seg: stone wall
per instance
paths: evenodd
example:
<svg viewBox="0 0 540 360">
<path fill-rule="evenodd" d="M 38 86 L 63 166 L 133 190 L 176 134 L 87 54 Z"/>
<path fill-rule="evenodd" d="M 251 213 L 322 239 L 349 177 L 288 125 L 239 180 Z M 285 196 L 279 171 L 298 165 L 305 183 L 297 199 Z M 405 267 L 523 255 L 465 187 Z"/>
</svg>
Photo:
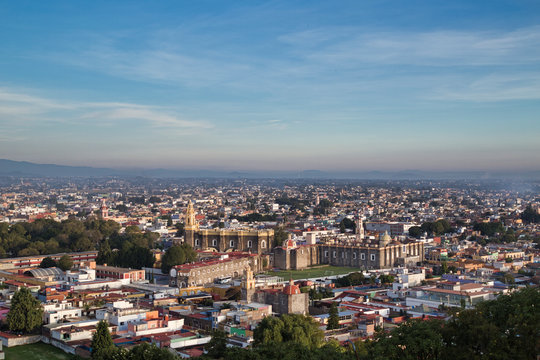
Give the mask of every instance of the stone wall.
<svg viewBox="0 0 540 360">
<path fill-rule="evenodd" d="M 42 340 L 42 336 L 40 335 L 36 335 L 14 336 L 9 334 L 1 333 L 0 334 L 0 338 L 2 341 L 3 346 L 8 347 L 10 347 L 22 345 L 26 345 L 36 343 Z"/>
</svg>

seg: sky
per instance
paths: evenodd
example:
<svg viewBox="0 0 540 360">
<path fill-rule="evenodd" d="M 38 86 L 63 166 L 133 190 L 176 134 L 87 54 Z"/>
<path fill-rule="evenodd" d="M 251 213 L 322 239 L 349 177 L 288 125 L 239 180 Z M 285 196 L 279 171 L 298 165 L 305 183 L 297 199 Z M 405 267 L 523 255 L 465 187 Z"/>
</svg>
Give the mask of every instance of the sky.
<svg viewBox="0 0 540 360">
<path fill-rule="evenodd" d="M 247 170 L 399 171 L 413 169 L 443 171 L 461 170 L 540 171 L 540 2 L 515 0 L 341 1 L 29 1 L 0 1 L 0 158 L 43 163 L 123 168 L 145 168 Z"/>
</svg>

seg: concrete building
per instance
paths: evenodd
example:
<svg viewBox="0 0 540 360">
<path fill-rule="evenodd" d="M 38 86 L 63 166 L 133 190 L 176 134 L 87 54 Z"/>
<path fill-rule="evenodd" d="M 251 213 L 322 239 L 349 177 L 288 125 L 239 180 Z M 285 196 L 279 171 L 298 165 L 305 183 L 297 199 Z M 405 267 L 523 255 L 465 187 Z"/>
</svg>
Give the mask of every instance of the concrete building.
<svg viewBox="0 0 540 360">
<path fill-rule="evenodd" d="M 365 222 L 365 230 L 367 231 L 381 233 L 388 232 L 392 236 L 397 236 L 406 235 L 411 227 L 415 226 L 417 225 L 413 223 L 403 222 Z"/>
<path fill-rule="evenodd" d="M 71 302 L 57 302 L 49 304 L 44 304 L 43 307 L 44 310 L 43 317 L 44 324 L 54 324 L 58 323 L 63 322 L 69 319 L 78 318 L 82 316 L 82 309 L 78 307 L 73 307 Z"/>
<path fill-rule="evenodd" d="M 64 253 L 45 255 L 40 255 L 21 257 L 0 259 L 0 270 L 8 269 L 21 268 L 35 267 L 39 266 L 42 260 L 47 257 L 51 257 L 53 260 L 57 261 L 64 255 L 69 255 L 73 261 L 73 266 L 78 267 L 82 263 L 86 263 L 94 261 L 97 257 L 98 251 L 87 251 L 89 252 L 68 253 Z"/>
<path fill-rule="evenodd" d="M 102 265 L 96 265 L 96 276 L 99 278 L 105 278 L 114 279 L 125 280 L 129 279 L 129 282 L 134 282 L 138 281 L 145 280 L 145 270 L 132 269 L 117 267 Z"/>
</svg>

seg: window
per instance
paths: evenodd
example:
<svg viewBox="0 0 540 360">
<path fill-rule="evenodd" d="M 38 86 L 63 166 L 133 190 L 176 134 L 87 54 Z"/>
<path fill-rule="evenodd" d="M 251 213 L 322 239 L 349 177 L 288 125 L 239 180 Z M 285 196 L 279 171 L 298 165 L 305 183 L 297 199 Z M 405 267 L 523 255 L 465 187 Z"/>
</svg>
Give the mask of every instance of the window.
<svg viewBox="0 0 540 360">
<path fill-rule="evenodd" d="M 199 239 L 196 239 L 195 242 L 195 246 L 199 246 L 200 244 L 200 243 Z"/>
<path fill-rule="evenodd" d="M 261 243 L 261 248 L 266 248 L 266 243 L 263 239 Z"/>
<path fill-rule="evenodd" d="M 365 260 L 365 254 L 363 253 L 361 253 L 361 260 Z"/>
<path fill-rule="evenodd" d="M 333 257 L 336 258 L 337 256 L 337 252 L 335 251 L 333 251 Z"/>
<path fill-rule="evenodd" d="M 212 242 L 212 246 L 217 246 L 217 239 L 213 239 Z"/>
<path fill-rule="evenodd" d="M 375 254 L 371 254 L 371 261 L 375 261 Z"/>
<path fill-rule="evenodd" d="M 250 248 L 252 247 L 252 242 L 250 239 L 247 243 L 247 247 Z"/>
<path fill-rule="evenodd" d="M 328 257 L 328 251 L 324 251 L 324 256 L 327 257 Z"/>
<path fill-rule="evenodd" d="M 354 251 L 352 256 L 354 260 L 355 258 L 356 260 L 357 256 L 356 251 L 355 253 Z"/>
<path fill-rule="evenodd" d="M 346 256 L 346 255 L 345 251 L 342 251 L 342 258 L 345 258 Z"/>
<path fill-rule="evenodd" d="M 405 255 L 407 253 L 407 249 L 406 245 L 403 245 L 402 247 L 402 251 Z"/>
<path fill-rule="evenodd" d="M 230 243 L 230 247 L 234 247 L 234 240 L 231 240 Z"/>
</svg>

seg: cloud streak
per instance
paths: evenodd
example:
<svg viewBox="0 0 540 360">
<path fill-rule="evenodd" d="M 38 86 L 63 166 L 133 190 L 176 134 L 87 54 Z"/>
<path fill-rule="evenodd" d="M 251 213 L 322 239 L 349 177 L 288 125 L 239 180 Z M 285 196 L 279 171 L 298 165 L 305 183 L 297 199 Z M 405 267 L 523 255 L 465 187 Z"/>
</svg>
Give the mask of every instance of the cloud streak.
<svg viewBox="0 0 540 360">
<path fill-rule="evenodd" d="M 76 52 L 52 55 L 52 60 L 126 79 L 162 83 L 190 89 L 211 89 L 221 92 L 251 92 L 264 98 L 273 97 L 281 100 L 291 95 L 326 98 L 338 97 L 342 94 L 360 94 L 369 90 L 389 90 L 399 81 L 399 86 L 412 86 L 420 91 L 419 98 L 436 99 L 433 95 L 447 93 L 452 100 L 462 91 L 462 82 L 472 85 L 468 95 L 461 100 L 482 101 L 499 101 L 531 98 L 526 89 L 536 90 L 536 85 L 522 86 L 528 79 L 526 74 L 516 82 L 500 82 L 491 80 L 495 74 L 516 77 L 522 76 L 518 68 L 525 66 L 534 67 L 540 62 L 540 26 L 526 27 L 510 31 L 465 31 L 446 30 L 409 32 L 383 31 L 366 31 L 359 27 L 321 27 L 320 28 L 277 35 L 267 46 L 266 52 L 280 53 L 280 57 L 270 57 L 253 49 L 238 53 L 238 48 L 229 44 L 224 35 L 222 43 L 218 34 L 210 43 L 216 48 L 208 49 L 188 45 L 190 36 L 204 42 L 204 36 L 192 34 L 186 29 L 175 39 L 174 32 L 168 31 L 165 43 L 155 34 L 149 36 L 138 49 L 126 49 L 123 45 L 128 39 L 124 37 L 100 38 L 89 47 L 81 48 Z M 474 91 L 475 83 L 491 82 L 493 96 L 486 96 Z M 454 75 L 460 78 L 461 83 L 440 82 Z M 188 38 L 182 46 L 174 44 Z"/>
<path fill-rule="evenodd" d="M 0 114 L 3 123 L 16 122 L 21 120 L 32 121 L 40 121 L 55 118 L 59 121 L 70 119 L 74 121 L 91 119 L 98 122 L 106 120 L 107 121 L 139 120 L 144 124 L 155 127 L 199 129 L 208 129 L 213 126 L 205 121 L 194 121 L 185 119 L 160 107 L 129 103 L 107 102 L 87 102 L 59 101 L 15 91 L 5 88 L 0 88 Z"/>
</svg>

